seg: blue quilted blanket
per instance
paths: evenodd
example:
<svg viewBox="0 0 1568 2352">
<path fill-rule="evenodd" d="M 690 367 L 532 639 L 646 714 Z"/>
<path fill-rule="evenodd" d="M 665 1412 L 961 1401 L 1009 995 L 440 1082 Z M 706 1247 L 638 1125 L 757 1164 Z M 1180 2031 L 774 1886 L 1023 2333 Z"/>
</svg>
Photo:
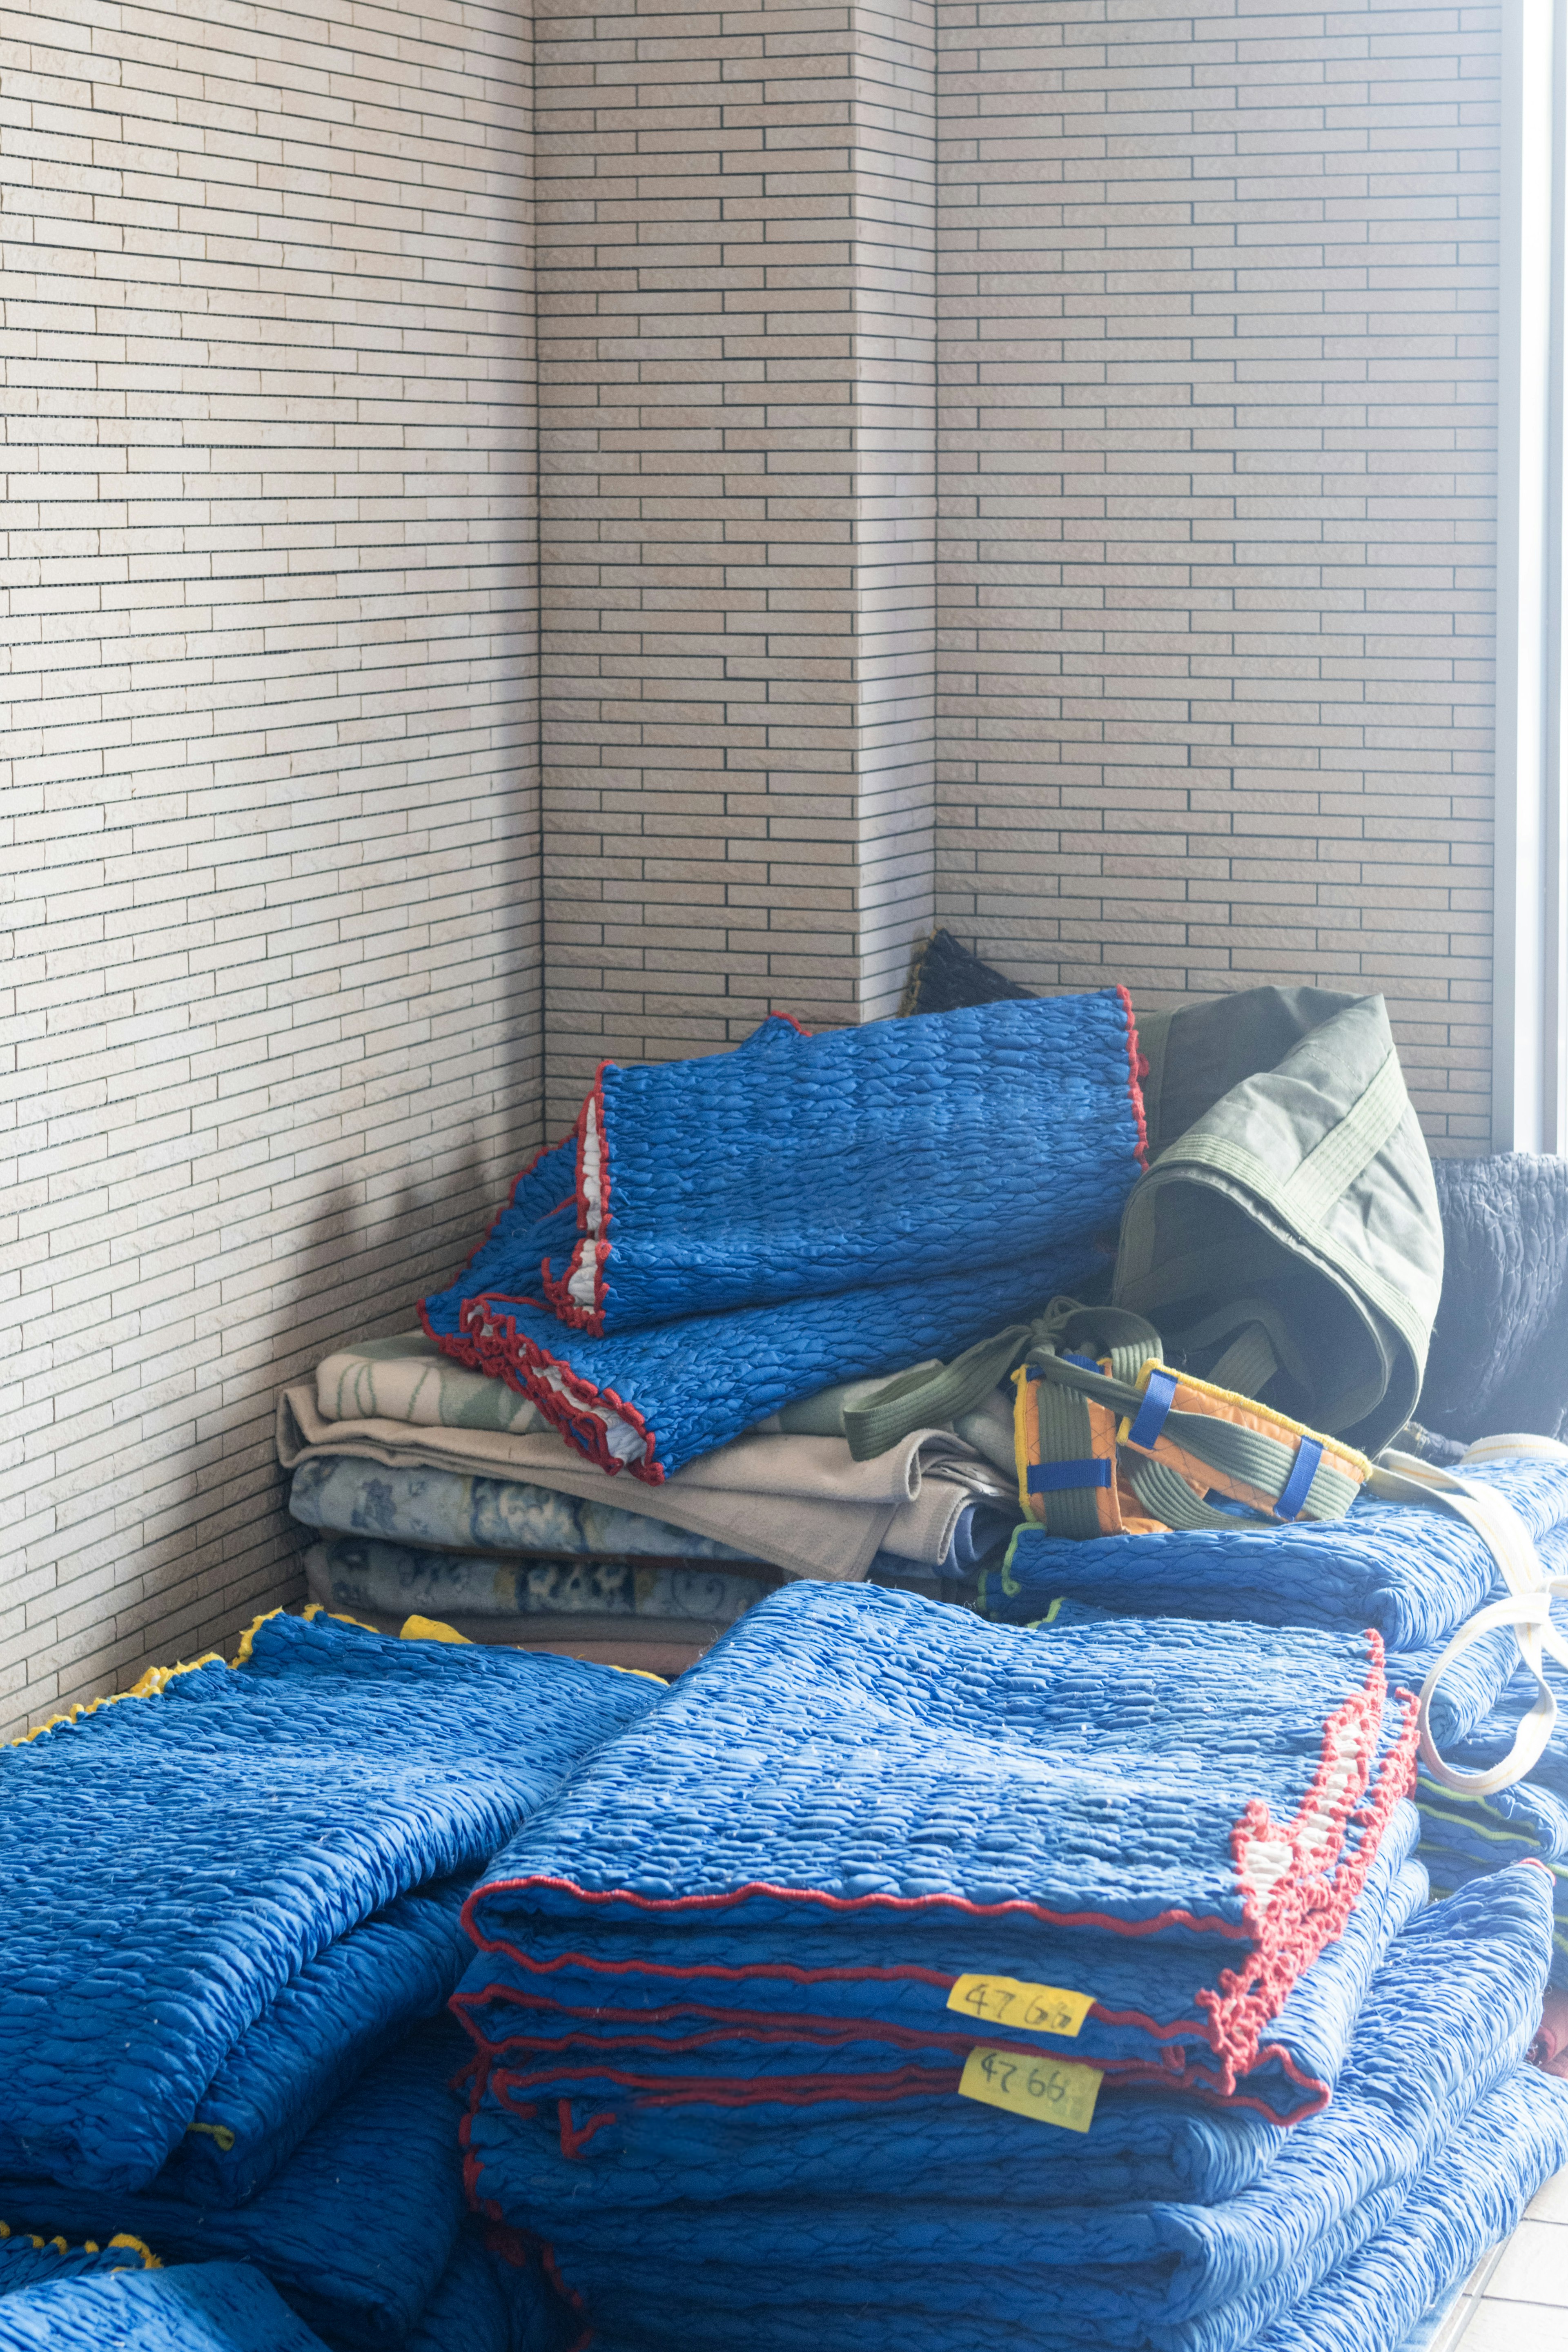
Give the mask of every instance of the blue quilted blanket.
<svg viewBox="0 0 1568 2352">
<path fill-rule="evenodd" d="M 108 2188 L 144 2188 L 180 2145 L 222 2066 L 300 1969 L 368 1917 L 426 1882 L 479 1869 L 595 1743 L 642 1713 L 659 1687 L 647 1680 L 550 1656 L 394 1641 L 328 1620 L 273 1616 L 257 1627 L 241 1666 L 205 1663 L 0 1751 L 0 1941 L 7 1958 L 0 1996 L 0 2170 Z M 102 1851 L 109 1823 L 116 1854 L 112 1899 L 83 1858 Z M 317 2061 L 333 2061 L 342 2042 L 323 2000 Z M 376 2000 L 365 1971 L 358 2000 Z"/>
<path fill-rule="evenodd" d="M 1332 2106 L 1288 2135 L 1273 2164 L 1255 2184 L 1217 2207 L 1150 2203 L 1032 2210 L 995 2206 L 980 2179 L 956 2193 L 946 2179 L 900 2201 L 751 2199 L 662 2210 L 657 2326 L 679 2320 L 689 2344 L 712 2344 L 744 2309 L 748 2347 L 798 2341 L 802 2318 L 816 2321 L 820 2341 L 860 2340 L 871 2284 L 885 2340 L 907 2341 L 904 2319 L 1030 2326 L 1052 2343 L 1221 2352 L 1251 2343 L 1397 2216 L 1432 2158 L 1459 2132 L 1477 2102 L 1517 2067 L 1534 2028 L 1545 1972 L 1547 1900 L 1539 1873 L 1524 1866 L 1473 1889 L 1455 1906 L 1422 1913 L 1395 1942 L 1371 1988 Z M 649 2216 L 611 2209 L 552 2230 L 552 2252 L 563 2279 L 611 2329 L 633 2327 L 647 2306 Z"/>
<path fill-rule="evenodd" d="M 1099 1954 L 1128 1955 L 1154 1994 L 1166 1965 L 1184 1969 L 1183 2013 L 1205 2020 L 1202 2052 L 1168 2042 L 1141 2000 L 1130 2020 L 1142 2048 L 1125 2066 L 1230 2095 L 1297 1977 L 1349 1920 L 1412 1770 L 1412 1728 L 1404 1710 L 1386 1710 L 1376 1638 L 1121 1620 L 1066 1630 L 1049 1640 L 986 1628 L 966 1613 L 869 1588 L 795 1585 L 760 1603 L 646 1717 L 591 1759 L 497 1861 L 465 1913 L 476 1942 L 524 1969 L 542 1936 L 566 1935 L 593 1971 L 602 1935 L 640 1934 L 650 1982 L 663 1970 L 685 2010 L 720 1977 L 756 1993 L 748 2031 L 769 2029 L 768 2000 L 792 2000 L 797 1967 L 811 2011 L 848 2039 L 858 2013 L 896 1981 L 899 2012 L 877 2028 L 889 2046 L 917 2014 L 947 2044 L 997 2037 L 1079 2055 L 1077 2035 L 948 2007 L 958 1974 L 992 1972 L 1097 1996 L 1090 1966 Z M 462 1990 L 471 2012 L 492 1980 L 481 1956 Z"/>
<path fill-rule="evenodd" d="M 419 1309 L 427 1332 L 447 1354 L 526 1391 L 573 1444 L 605 1465 L 654 1481 L 787 1403 L 845 1379 L 890 1372 L 925 1356 L 948 1356 L 1047 1301 L 1102 1262 L 1095 1237 L 1111 1232 L 1142 1163 L 1137 1045 L 1124 991 L 1084 996 L 1000 1004 L 806 1039 L 775 1019 L 739 1052 L 627 1071 L 605 1066 L 570 1139 L 534 1162 L 467 1270 Z"/>
<path fill-rule="evenodd" d="M 1037 1619 L 1058 1594 L 1128 1612 L 1177 1612 L 1194 1617 L 1244 1618 L 1265 1623 L 1376 1628 L 1391 1649 L 1412 1650 L 1442 1642 L 1502 1588 L 1490 1553 L 1468 1524 L 1443 1514 L 1362 1496 L 1342 1519 L 1269 1528 L 1238 1522 L 1235 1529 L 1169 1532 L 1073 1542 L 1026 1526 L 1015 1538 L 1005 1568 L 983 1575 L 979 1604 L 986 1614 L 1015 1623 Z M 1499 1492 L 1519 1511 L 1549 1558 L 1568 1527 L 1568 1470 L 1552 1461 L 1519 1458 L 1464 1467 L 1465 1477 Z"/>
<path fill-rule="evenodd" d="M 266 2187 L 240 2209 L 205 2208 L 159 2183 L 137 2194 L 12 2179 L 0 2179 L 0 2207 L 39 2233 L 101 2237 L 112 2223 L 132 2230 L 166 2259 L 188 2263 L 231 2258 L 254 2261 L 302 2318 L 335 2341 L 368 2352 L 401 2346 L 421 2315 L 455 2255 L 464 2211 L 458 2107 L 448 2084 L 464 2063 L 465 2044 L 448 2020 L 419 2031 L 375 2063 L 308 2134 Z"/>
<path fill-rule="evenodd" d="M 68 2247 L 57 2239 L 46 2242 L 41 2236 L 0 2222 L 0 2297 L 58 2282 L 85 2276 L 157 2268 L 156 2260 L 141 2242 L 121 2232 L 101 2246 L 90 2241 L 79 2247 Z"/>
<path fill-rule="evenodd" d="M 160 2185 L 193 2201 L 217 2207 L 239 2205 L 264 2185 L 316 2122 L 372 2060 L 398 2042 L 414 2023 L 437 2014 L 459 1981 L 472 1953 L 461 1925 L 461 1907 L 476 1874 L 468 1872 L 405 1895 L 303 1965 L 255 2024 L 233 2046 L 204 2094 L 194 2119 L 160 2178 Z"/>
<path fill-rule="evenodd" d="M 858 2085 L 865 2098 L 889 2101 L 896 2085 L 954 2088 L 975 2035 L 975 2021 L 940 2003 L 963 1973 L 973 1932 L 942 1924 L 898 1966 L 848 1972 L 842 1934 L 823 1933 L 808 1919 L 791 1928 L 786 1963 L 730 1981 L 714 1967 L 683 1977 L 676 1956 L 649 1961 L 646 1936 L 600 1927 L 586 1956 L 554 1921 L 540 1921 L 522 1963 L 501 1952 L 486 1958 L 483 1987 L 465 1990 L 455 2002 L 510 2101 L 594 2099 L 596 2114 L 632 2096 L 678 2098 L 713 2113 L 742 2104 L 760 2081 L 790 2083 L 797 2098 L 823 2099 Z M 1215 2053 L 1212 2020 L 1202 2006 L 1203 1958 L 1182 1942 L 1129 1947 L 1125 1939 L 1037 1930 L 1025 1961 L 1039 1982 L 1094 1985 L 1097 1999 L 1072 2039 L 1071 2057 L 1122 2083 L 1178 2074 L 1187 2085 L 1289 2120 L 1323 2105 L 1340 2071 L 1366 1987 L 1393 1938 L 1427 1898 L 1426 1872 L 1405 1864 L 1420 1828 L 1414 1806 L 1399 1805 L 1344 1930 L 1300 1977 L 1262 2037 L 1254 2063 L 1229 2085 Z M 985 2020 L 984 2039 L 1023 2047 L 1040 2039 Z"/>
<path fill-rule="evenodd" d="M 262 2274 L 246 2264 L 224 2263 L 65 2282 L 0 2300 L 0 2352 L 322 2352 L 321 2340 L 285 2305 Z"/>
<path fill-rule="evenodd" d="M 1448 2145 L 1437 2147 L 1399 2214 L 1341 2264 L 1299 2308 L 1258 2340 L 1255 2352 L 1382 2352 L 1404 2342 L 1433 2303 L 1465 2279 L 1479 2260 L 1514 2230 L 1537 2190 L 1568 2162 L 1568 2086 L 1525 2065 L 1511 2070 L 1460 2126 Z"/>
</svg>

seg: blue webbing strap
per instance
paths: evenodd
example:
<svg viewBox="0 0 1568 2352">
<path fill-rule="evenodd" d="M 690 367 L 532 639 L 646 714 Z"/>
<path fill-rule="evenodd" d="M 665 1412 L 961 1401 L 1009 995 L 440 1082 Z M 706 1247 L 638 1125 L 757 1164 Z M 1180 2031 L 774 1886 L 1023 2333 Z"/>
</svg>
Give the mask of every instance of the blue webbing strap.
<svg viewBox="0 0 1568 2352">
<path fill-rule="evenodd" d="M 1097 1457 L 1072 1461 L 1029 1465 L 1027 1472 L 1027 1491 L 1031 1493 L 1047 1493 L 1090 1487 L 1110 1487 L 1112 1482 L 1112 1465 L 1107 1460 Z"/>
<path fill-rule="evenodd" d="M 1149 1372 L 1143 1401 L 1128 1433 L 1128 1443 L 1145 1451 L 1152 1452 L 1169 1414 L 1177 1387 L 1177 1375 L 1165 1369 L 1155 1365 Z"/>
<path fill-rule="evenodd" d="M 1274 1507 L 1274 1517 L 1283 1521 L 1293 1520 L 1299 1517 L 1307 1500 L 1311 1485 L 1322 1457 L 1323 1445 L 1312 1436 L 1303 1435 L 1300 1441 L 1290 1473 Z"/>
</svg>

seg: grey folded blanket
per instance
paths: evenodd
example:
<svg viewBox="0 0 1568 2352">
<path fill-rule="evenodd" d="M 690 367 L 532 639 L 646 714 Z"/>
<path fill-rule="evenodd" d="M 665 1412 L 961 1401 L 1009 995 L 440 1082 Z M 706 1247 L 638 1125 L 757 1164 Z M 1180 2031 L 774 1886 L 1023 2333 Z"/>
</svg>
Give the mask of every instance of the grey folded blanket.
<svg viewBox="0 0 1568 2352">
<path fill-rule="evenodd" d="M 1465 1442 L 1502 1431 L 1568 1438 L 1568 1160 L 1545 1155 L 1510 1153 L 1480 1160 L 1437 1160 L 1433 1166 L 1445 1234 L 1445 1276 L 1416 1416 L 1424 1426 Z"/>
</svg>

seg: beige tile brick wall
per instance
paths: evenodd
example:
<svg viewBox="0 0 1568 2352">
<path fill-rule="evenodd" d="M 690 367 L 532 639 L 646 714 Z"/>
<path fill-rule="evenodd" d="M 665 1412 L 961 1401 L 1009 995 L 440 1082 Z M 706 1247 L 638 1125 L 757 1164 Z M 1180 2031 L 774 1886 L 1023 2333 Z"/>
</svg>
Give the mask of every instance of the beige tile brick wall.
<svg viewBox="0 0 1568 2352">
<path fill-rule="evenodd" d="M 744 1034 L 773 1003 L 818 1024 L 858 1019 L 895 1001 L 910 941 L 930 920 L 932 824 L 933 87 L 930 0 L 816 7 L 791 0 L 720 14 L 616 0 L 589 18 L 542 8 L 536 23 L 549 1084 L 552 1123 L 568 1120 L 597 1061 L 705 1051 Z"/>
<path fill-rule="evenodd" d="M 516 11 L 452 0 L 414 5 L 167 8 L 40 0 L 0 11 L 0 392 L 5 417 L 2 641 L 9 679 L 0 801 L 0 1041 L 7 1104 L 0 1176 L 5 1422 L 0 1475 L 0 1730 L 230 1635 L 252 1612 L 300 1591 L 270 1433 L 275 1388 L 351 1328 L 400 1328 L 416 1295 L 458 1260 L 538 1123 L 539 998 L 526 40 Z"/>
<path fill-rule="evenodd" d="M 942 0 L 940 914 L 948 926 L 1026 982 L 1070 989 L 1122 975 L 1149 1003 L 1279 978 L 1386 992 L 1428 1133 L 1441 1150 L 1487 1147 L 1498 10 L 1352 4 L 1325 16 L 1250 5 L 1199 10 L 1167 0 Z"/>
</svg>

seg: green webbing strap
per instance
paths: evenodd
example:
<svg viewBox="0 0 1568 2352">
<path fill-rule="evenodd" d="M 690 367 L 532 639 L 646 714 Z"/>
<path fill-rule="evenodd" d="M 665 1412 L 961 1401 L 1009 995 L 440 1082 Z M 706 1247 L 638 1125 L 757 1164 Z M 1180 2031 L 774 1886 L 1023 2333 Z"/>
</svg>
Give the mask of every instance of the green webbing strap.
<svg viewBox="0 0 1568 2352">
<path fill-rule="evenodd" d="M 1037 1395 L 1039 1457 L 1042 1464 L 1088 1464 L 1092 1453 L 1091 1420 L 1088 1401 L 1068 1389 L 1040 1382 Z M 1047 1491 L 1035 1497 L 1044 1507 L 1046 1529 L 1053 1536 L 1082 1540 L 1102 1533 L 1096 1503 L 1097 1488 L 1079 1486 Z"/>
<path fill-rule="evenodd" d="M 1235 1514 L 1221 1512 L 1204 1501 L 1173 1466 L 1152 1458 L 1129 1455 L 1123 1462 L 1132 1489 L 1150 1515 L 1172 1528 L 1237 1528 L 1239 1523 Z"/>
<path fill-rule="evenodd" d="M 1139 1363 L 1161 1349 L 1157 1333 L 1140 1316 L 1115 1308 L 1085 1308 L 1069 1297 L 1058 1297 L 1031 1322 L 1016 1324 L 977 1343 L 945 1365 L 919 1368 L 893 1376 L 868 1397 L 843 1411 L 843 1429 L 854 1460 L 873 1459 L 919 1428 L 943 1428 L 979 1405 L 1034 1347 L 1050 1349 L 1058 1339 L 1070 1348 L 1082 1344 L 1074 1334 L 1103 1322 L 1110 1336 L 1143 1349 Z M 1104 1353 L 1106 1348 L 1084 1346 L 1083 1352 Z"/>
<path fill-rule="evenodd" d="M 895 1375 L 868 1400 L 843 1412 L 843 1425 L 853 1460 L 869 1460 L 889 1450 L 917 1428 L 942 1428 L 978 1406 L 1027 1351 L 1034 1339 L 1036 1326 L 1019 1323 L 975 1344 L 947 1365 Z"/>
</svg>

